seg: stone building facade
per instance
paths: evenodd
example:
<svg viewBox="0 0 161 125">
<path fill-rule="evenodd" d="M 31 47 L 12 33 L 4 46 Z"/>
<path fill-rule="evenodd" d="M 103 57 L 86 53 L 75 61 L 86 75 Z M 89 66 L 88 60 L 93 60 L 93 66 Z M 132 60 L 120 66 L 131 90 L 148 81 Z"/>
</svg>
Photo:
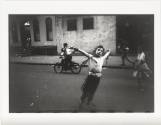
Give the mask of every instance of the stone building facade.
<svg viewBox="0 0 161 125">
<path fill-rule="evenodd" d="M 116 16 L 90 15 L 9 15 L 9 39 L 10 47 L 18 48 L 22 48 L 25 41 L 23 36 L 27 33 L 25 29 L 28 27 L 28 32 L 30 39 L 30 47 L 33 48 L 37 48 L 42 49 L 40 48 L 46 47 L 47 49 L 46 50 L 50 49 L 55 50 L 55 52 L 59 53 L 62 47 L 65 42 L 69 44 L 70 46 L 74 46 L 82 49 L 88 52 L 92 52 L 94 48 L 98 45 L 103 45 L 106 49 L 110 49 L 114 54 L 116 51 Z"/>
</svg>

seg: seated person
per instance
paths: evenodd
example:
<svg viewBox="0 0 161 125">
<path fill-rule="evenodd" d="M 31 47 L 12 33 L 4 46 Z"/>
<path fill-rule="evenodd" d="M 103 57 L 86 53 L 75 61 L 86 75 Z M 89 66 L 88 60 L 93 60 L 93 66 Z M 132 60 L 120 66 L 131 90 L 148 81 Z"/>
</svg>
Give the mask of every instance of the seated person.
<svg viewBox="0 0 161 125">
<path fill-rule="evenodd" d="M 66 42 L 65 44 L 64 42 L 63 47 L 61 50 L 61 56 L 65 57 L 62 59 L 62 64 L 66 65 L 64 66 L 67 67 L 72 61 L 72 54 L 74 51 L 75 50 L 69 47 L 68 48 L 68 44 Z"/>
</svg>

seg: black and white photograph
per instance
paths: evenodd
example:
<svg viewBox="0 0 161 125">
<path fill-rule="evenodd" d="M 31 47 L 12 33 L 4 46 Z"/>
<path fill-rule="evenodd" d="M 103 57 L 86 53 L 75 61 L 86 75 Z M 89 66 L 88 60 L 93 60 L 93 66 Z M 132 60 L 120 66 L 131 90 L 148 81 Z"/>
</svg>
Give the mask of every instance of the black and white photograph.
<svg viewBox="0 0 161 125">
<path fill-rule="evenodd" d="M 89 15 L 85 14 L 73 15 L 74 14 L 51 15 L 53 14 L 45 15 L 28 14 L 20 15 L 9 14 L 9 19 L 9 100 L 9 112 L 12 113 L 65 113 L 63 112 L 74 113 L 89 112 L 95 113 L 99 112 L 110 113 L 117 113 L 122 112 L 126 113 L 141 112 L 151 113 L 154 112 L 154 15 L 147 14 L 115 15 L 100 15 L 93 14 Z"/>
<path fill-rule="evenodd" d="M 0 124 L 5 125 L 26 125 L 30 124 L 47 125 L 106 125 L 118 125 L 122 124 L 127 125 L 160 125 L 161 121 L 161 97 L 160 99 L 161 91 L 160 77 L 161 71 L 161 44 L 160 40 L 161 24 L 161 0 L 98 0 L 45 0 L 0 0 L 0 11 L 1 17 L 0 22 L 1 26 L 0 35 L 1 46 L 0 53 L 1 59 L 0 64 L 1 68 L 0 107 Z"/>
</svg>

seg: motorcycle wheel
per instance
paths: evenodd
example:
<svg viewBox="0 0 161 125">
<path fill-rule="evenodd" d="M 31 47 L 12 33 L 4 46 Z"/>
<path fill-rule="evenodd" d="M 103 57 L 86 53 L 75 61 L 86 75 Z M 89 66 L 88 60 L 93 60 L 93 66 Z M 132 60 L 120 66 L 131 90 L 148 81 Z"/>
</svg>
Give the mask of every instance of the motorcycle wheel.
<svg viewBox="0 0 161 125">
<path fill-rule="evenodd" d="M 61 73 L 63 69 L 63 65 L 62 67 L 61 63 L 56 63 L 54 66 L 54 71 L 57 73 Z"/>
<path fill-rule="evenodd" d="M 71 69 L 72 73 L 77 74 L 79 74 L 81 70 L 81 66 L 77 63 L 74 63 L 71 67 Z"/>
</svg>

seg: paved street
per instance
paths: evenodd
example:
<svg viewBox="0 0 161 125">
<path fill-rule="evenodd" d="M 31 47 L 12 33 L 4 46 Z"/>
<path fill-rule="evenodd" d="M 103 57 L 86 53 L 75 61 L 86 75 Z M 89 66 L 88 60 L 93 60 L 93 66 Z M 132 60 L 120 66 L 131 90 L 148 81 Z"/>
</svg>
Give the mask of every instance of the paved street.
<svg viewBox="0 0 161 125">
<path fill-rule="evenodd" d="M 80 74 L 76 75 L 69 72 L 61 74 L 56 74 L 53 70 L 51 66 L 47 65 L 39 65 L 17 64 L 10 64 L 10 88 L 9 92 L 10 104 L 9 102 L 10 108 L 10 112 L 78 112 L 79 103 L 80 103 L 79 99 L 81 95 L 81 91 L 80 89 L 83 82 L 87 74 L 87 68 L 83 67 Z M 94 100 L 93 100 L 96 105 L 95 112 L 154 112 L 154 94 L 153 81 L 145 81 L 145 91 L 139 91 L 137 87 L 136 79 L 132 77 L 132 69 L 123 69 L 107 68 L 103 70 L 103 76 L 100 83 L 95 95 Z"/>
<path fill-rule="evenodd" d="M 52 64 L 59 62 L 60 62 L 60 60 L 59 56 L 12 56 L 14 57 L 10 56 L 10 62 L 15 63 L 31 64 L 49 65 Z M 122 63 L 121 57 L 119 56 L 111 56 L 105 61 L 104 66 L 112 67 L 116 67 L 120 68 L 120 66 Z M 87 57 L 83 56 L 73 56 L 72 59 L 74 61 L 81 64 L 81 63 L 87 59 Z M 125 68 L 132 67 L 132 64 L 126 60 L 125 59 L 126 66 L 123 67 Z M 134 56 L 128 56 L 129 60 L 130 59 L 133 63 L 136 58 L 135 56 Z"/>
</svg>

